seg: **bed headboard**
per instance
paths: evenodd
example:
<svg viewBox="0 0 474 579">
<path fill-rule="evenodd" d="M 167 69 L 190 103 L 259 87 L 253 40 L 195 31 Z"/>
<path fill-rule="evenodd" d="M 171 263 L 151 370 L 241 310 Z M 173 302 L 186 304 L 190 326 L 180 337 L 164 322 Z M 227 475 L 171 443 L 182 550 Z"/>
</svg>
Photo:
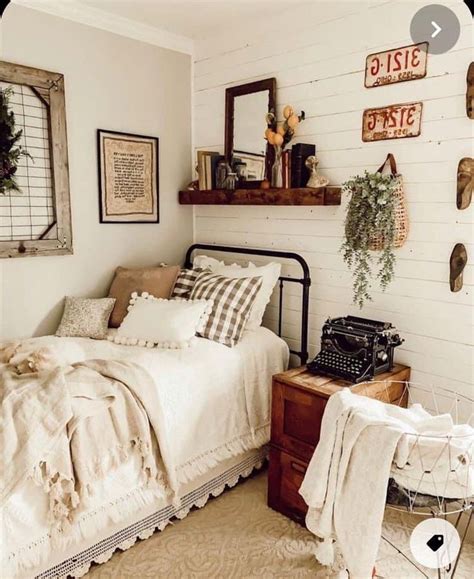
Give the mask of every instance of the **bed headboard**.
<svg viewBox="0 0 474 579">
<path fill-rule="evenodd" d="M 309 302 L 309 292 L 311 284 L 311 280 L 309 267 L 306 261 L 298 254 L 289 252 L 241 247 L 223 246 L 211 244 L 201 244 L 197 243 L 190 246 L 186 252 L 185 267 L 192 267 L 192 253 L 196 250 L 205 250 L 206 252 L 233 253 L 245 255 L 253 255 L 271 257 L 296 261 L 301 266 L 302 272 L 302 278 L 295 278 L 280 276 L 279 281 L 279 302 L 278 325 L 278 334 L 281 338 L 282 324 L 282 315 L 284 283 L 293 283 L 300 284 L 302 289 L 301 328 L 300 351 L 290 350 L 291 353 L 299 357 L 302 365 L 306 364 L 308 357 L 308 324 Z"/>
</svg>

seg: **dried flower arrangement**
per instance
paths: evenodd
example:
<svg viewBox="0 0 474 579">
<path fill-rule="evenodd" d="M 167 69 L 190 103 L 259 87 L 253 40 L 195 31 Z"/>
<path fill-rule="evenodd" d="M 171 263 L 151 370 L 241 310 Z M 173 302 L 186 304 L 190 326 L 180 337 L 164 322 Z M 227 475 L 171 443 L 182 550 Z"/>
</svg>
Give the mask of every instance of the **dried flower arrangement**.
<svg viewBox="0 0 474 579">
<path fill-rule="evenodd" d="M 0 194 L 6 195 L 10 191 L 21 192 L 15 180 L 15 174 L 17 170 L 19 160 L 21 156 L 27 156 L 32 157 L 18 143 L 22 134 L 22 130 L 15 130 L 15 117 L 13 112 L 9 108 L 9 102 L 13 92 L 13 88 L 9 87 L 5 89 L 0 89 Z"/>
<path fill-rule="evenodd" d="M 265 132 L 265 139 L 272 145 L 284 149 L 287 144 L 291 141 L 295 133 L 295 130 L 298 124 L 305 119 L 305 112 L 301 111 L 300 115 L 296 115 L 292 106 L 290 105 L 286 105 L 283 110 L 284 121 L 278 122 L 274 112 L 269 112 L 266 116 L 267 128 Z"/>
<path fill-rule="evenodd" d="M 383 292 L 391 282 L 394 275 L 395 258 L 394 247 L 396 229 L 395 214 L 395 207 L 396 199 L 393 193 L 396 186 L 396 179 L 391 175 L 385 175 L 379 172 L 371 173 L 365 171 L 364 176 L 356 176 L 343 184 L 344 191 L 352 193 L 348 206 L 345 222 L 345 239 L 341 248 L 345 262 L 353 272 L 353 279 L 354 303 L 362 308 L 366 301 L 371 301 L 370 293 L 374 254 L 370 251 L 374 235 L 383 239 L 383 246 L 377 261 L 378 268 L 377 277 Z"/>
<path fill-rule="evenodd" d="M 284 121 L 278 122 L 274 112 L 269 112 L 266 116 L 267 128 L 265 132 L 265 138 L 271 146 L 273 145 L 275 152 L 274 162 L 272 167 L 271 182 L 273 187 L 281 187 L 283 183 L 282 180 L 282 171 L 281 162 L 282 152 L 285 147 L 293 138 L 297 126 L 305 117 L 304 111 L 301 111 L 300 115 L 296 115 L 291 105 L 286 105 L 283 110 Z"/>
</svg>

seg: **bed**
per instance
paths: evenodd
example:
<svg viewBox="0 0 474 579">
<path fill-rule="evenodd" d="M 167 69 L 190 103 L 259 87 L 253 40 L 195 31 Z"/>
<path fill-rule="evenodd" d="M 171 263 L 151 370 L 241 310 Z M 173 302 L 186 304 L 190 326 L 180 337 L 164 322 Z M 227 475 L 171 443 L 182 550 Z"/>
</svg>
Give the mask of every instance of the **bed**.
<svg viewBox="0 0 474 579">
<path fill-rule="evenodd" d="M 162 421 L 172 447 L 171 451 L 178 465 L 179 497 L 171 498 L 159 488 L 149 488 L 141 478 L 136 456 L 131 457 L 96 483 L 86 503 L 78 509 L 70 532 L 51 537 L 47 521 L 48 505 L 45 493 L 31 480 L 26 480 L 9 499 L 3 509 L 3 568 L 9 576 L 50 578 L 71 576 L 79 577 L 86 573 L 92 562 L 102 563 L 108 560 L 116 549 L 128 549 L 138 539 L 145 539 L 158 529 L 163 530 L 172 518 L 184 518 L 192 507 L 203 507 L 209 498 L 236 484 L 241 477 L 246 477 L 265 460 L 270 424 L 270 394 L 271 376 L 287 368 L 290 352 L 285 342 L 270 330 L 262 327 L 255 331 L 246 332 L 242 340 L 234 349 L 203 339 L 197 339 L 195 345 L 186 350 L 149 349 L 81 338 L 58 338 L 50 336 L 34 339 L 38 346 L 53 346 L 59 353 L 64 364 L 72 364 L 93 358 L 105 360 L 132 360 L 148 372 L 166 403 Z M 303 266 L 303 278 L 280 278 L 280 306 L 285 282 L 303 285 L 303 316 L 301 352 L 294 352 L 302 362 L 306 362 L 307 312 L 309 273 Z M 260 255 L 305 261 L 299 256 L 282 252 L 218 247 L 219 251 Z M 216 246 L 193 246 L 188 251 L 186 261 L 188 265 L 194 249 L 216 250 Z M 188 457 L 191 446 L 194 454 Z"/>
</svg>

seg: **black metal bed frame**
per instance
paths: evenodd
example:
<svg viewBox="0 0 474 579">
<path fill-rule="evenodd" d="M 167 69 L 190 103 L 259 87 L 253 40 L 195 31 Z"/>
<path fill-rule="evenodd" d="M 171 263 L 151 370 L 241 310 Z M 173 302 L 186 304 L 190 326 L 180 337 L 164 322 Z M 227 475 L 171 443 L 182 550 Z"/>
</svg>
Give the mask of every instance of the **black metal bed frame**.
<svg viewBox="0 0 474 579">
<path fill-rule="evenodd" d="M 201 250 L 248 255 L 255 255 L 280 258 L 297 261 L 301 267 L 303 272 L 303 278 L 295 278 L 280 276 L 279 281 L 279 305 L 278 334 L 281 338 L 282 326 L 282 314 L 284 282 L 301 284 L 302 288 L 301 336 L 300 351 L 296 351 L 289 349 L 291 353 L 299 357 L 302 365 L 306 364 L 308 357 L 308 325 L 309 303 L 309 292 L 311 284 L 311 280 L 309 267 L 306 261 L 298 254 L 289 252 L 241 247 L 224 246 L 211 244 L 202 244 L 198 243 L 190 246 L 186 252 L 185 263 L 185 267 L 189 268 L 193 266 L 191 257 L 194 250 Z"/>
</svg>

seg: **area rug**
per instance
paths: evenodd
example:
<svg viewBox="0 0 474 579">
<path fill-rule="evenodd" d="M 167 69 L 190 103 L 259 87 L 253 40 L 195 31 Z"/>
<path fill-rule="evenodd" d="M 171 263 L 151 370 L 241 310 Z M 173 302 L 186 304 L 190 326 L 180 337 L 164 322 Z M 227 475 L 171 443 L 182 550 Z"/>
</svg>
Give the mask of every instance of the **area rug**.
<svg viewBox="0 0 474 579">
<path fill-rule="evenodd" d="M 207 503 L 206 508 L 194 510 L 187 518 L 178 521 L 144 541 L 140 541 L 127 551 L 115 553 L 107 563 L 93 567 L 85 577 L 92 579 L 165 578 L 169 579 L 286 578 L 314 577 L 320 579 L 331 577 L 324 568 L 318 565 L 313 555 L 314 538 L 306 529 L 267 507 L 266 502 L 267 472 L 261 472 Z M 382 542 L 377 563 L 377 576 L 389 579 L 416 579 L 424 576 L 411 566 L 387 544 Z M 410 530 L 420 519 L 386 509 L 384 534 L 407 549 Z M 474 546 L 466 545 L 456 577 L 460 579 L 471 577 L 474 566 Z M 429 577 L 437 577 L 436 572 L 424 570 Z"/>
</svg>

